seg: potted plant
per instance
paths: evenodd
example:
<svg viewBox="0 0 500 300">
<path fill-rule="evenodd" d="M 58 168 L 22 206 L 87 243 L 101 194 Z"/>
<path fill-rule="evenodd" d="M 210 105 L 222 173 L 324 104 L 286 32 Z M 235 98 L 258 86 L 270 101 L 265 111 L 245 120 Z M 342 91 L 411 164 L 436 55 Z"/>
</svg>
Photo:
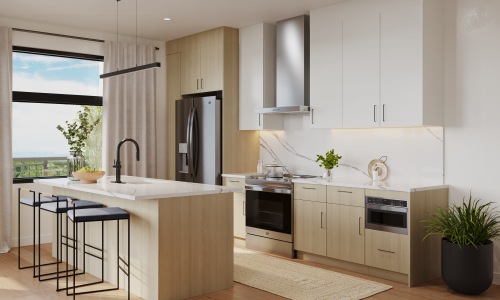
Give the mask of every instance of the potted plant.
<svg viewBox="0 0 500 300">
<path fill-rule="evenodd" d="M 422 221 L 427 223 L 426 232 L 424 239 L 432 235 L 442 235 L 441 250 L 441 268 L 442 278 L 449 288 L 459 293 L 472 295 L 482 293 L 491 286 L 493 279 L 493 239 L 500 237 L 500 222 L 498 211 L 491 209 L 492 202 L 481 204 L 479 199 L 472 200 L 471 194 L 467 203 L 465 197 L 461 206 L 453 205 L 448 208 L 438 208 L 432 214 L 433 219 Z"/>
<path fill-rule="evenodd" d="M 78 119 L 72 123 L 66 122 L 66 131 L 60 124 L 56 127 L 64 136 L 67 140 L 68 144 L 70 147 L 70 155 L 67 159 L 68 178 L 71 180 L 79 180 L 73 176 L 73 172 L 85 167 L 85 159 L 83 156 L 82 151 L 91 133 L 95 127 L 100 122 L 99 118 L 93 122 L 89 121 L 90 107 L 84 107 L 82 111 L 77 111 Z"/>
<path fill-rule="evenodd" d="M 343 157 L 335 153 L 334 149 L 329 150 L 331 151 L 326 152 L 325 156 L 321 155 L 317 155 L 317 159 L 316 162 L 320 162 L 319 166 L 325 168 L 326 170 L 325 175 L 324 173 L 323 178 L 327 180 L 331 180 L 333 177 L 332 169 L 338 166 L 338 162 Z"/>
</svg>

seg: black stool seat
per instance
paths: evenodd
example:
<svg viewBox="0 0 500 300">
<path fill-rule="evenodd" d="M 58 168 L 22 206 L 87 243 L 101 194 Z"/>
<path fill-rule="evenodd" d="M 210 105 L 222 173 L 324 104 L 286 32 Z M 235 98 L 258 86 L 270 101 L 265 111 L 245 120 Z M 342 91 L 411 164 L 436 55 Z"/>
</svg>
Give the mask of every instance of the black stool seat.
<svg viewBox="0 0 500 300">
<path fill-rule="evenodd" d="M 81 209 L 72 211 L 71 206 L 67 213 L 69 219 L 74 222 L 85 222 L 98 221 L 115 220 L 130 219 L 130 213 L 120 208 L 116 207 L 97 208 Z"/>
<path fill-rule="evenodd" d="M 58 201 L 60 202 L 56 202 L 42 203 L 40 207 L 43 211 L 44 210 L 55 213 L 64 213 L 73 208 L 72 204 L 69 204 L 69 206 L 67 201 L 62 202 Z M 96 202 L 85 200 L 75 200 L 74 198 L 70 198 L 74 201 L 75 208 L 77 209 L 100 208 L 104 207 L 104 205 Z"/>
<path fill-rule="evenodd" d="M 25 205 L 37 207 L 42 203 L 46 203 L 62 201 L 67 201 L 68 196 L 57 195 L 55 196 L 50 196 L 52 197 L 44 196 L 40 197 L 40 199 L 26 198 L 22 198 L 20 199 L 20 203 Z M 72 200 L 76 200 L 78 199 L 74 199 Z"/>
</svg>

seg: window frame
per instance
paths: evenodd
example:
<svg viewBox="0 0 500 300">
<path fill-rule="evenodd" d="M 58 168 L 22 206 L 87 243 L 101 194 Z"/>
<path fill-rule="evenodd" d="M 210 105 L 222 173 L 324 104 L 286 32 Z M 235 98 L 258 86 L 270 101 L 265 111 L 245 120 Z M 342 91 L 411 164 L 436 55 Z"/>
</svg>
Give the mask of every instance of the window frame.
<svg viewBox="0 0 500 300">
<path fill-rule="evenodd" d="M 103 96 L 93 96 L 69 94 L 45 93 L 13 91 L 12 100 L 14 102 L 32 103 L 51 104 L 77 105 L 94 106 L 103 106 Z M 86 54 L 35 48 L 18 46 L 13 46 L 12 51 L 13 52 L 52 56 L 69 58 L 96 61 L 104 61 L 104 56 Z M 51 176 L 49 177 L 14 178 L 13 179 L 13 184 L 26 183 L 32 183 L 34 179 L 63 178 L 67 176 Z"/>
</svg>

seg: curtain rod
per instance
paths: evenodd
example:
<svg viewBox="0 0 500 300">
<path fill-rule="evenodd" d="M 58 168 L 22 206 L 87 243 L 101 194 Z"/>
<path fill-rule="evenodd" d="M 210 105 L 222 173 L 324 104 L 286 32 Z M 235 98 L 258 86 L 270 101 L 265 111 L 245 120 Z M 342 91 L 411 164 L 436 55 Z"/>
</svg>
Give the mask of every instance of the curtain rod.
<svg viewBox="0 0 500 300">
<path fill-rule="evenodd" d="M 102 43 L 106 42 L 104 40 L 96 39 L 89 38 L 76 36 L 59 34 L 46 32 L 30 30 L 17 28 L 12 28 L 12 30 L 22 32 L 32 33 L 44 35 L 54 36 L 66 38 L 82 40 L 83 40 L 89 41 Z M 159 50 L 158 46 L 154 48 L 157 50 Z"/>
</svg>

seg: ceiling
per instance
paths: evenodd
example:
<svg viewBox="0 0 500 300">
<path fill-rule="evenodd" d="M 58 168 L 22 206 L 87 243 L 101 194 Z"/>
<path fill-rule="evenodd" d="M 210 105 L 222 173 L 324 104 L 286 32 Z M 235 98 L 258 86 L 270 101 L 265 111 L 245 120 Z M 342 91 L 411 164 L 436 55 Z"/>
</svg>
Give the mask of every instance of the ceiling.
<svg viewBox="0 0 500 300">
<path fill-rule="evenodd" d="M 166 41 L 202 31 L 222 26 L 239 28 L 263 22 L 272 22 L 307 13 L 311 10 L 347 0 L 169 0 L 137 0 L 137 36 L 143 38 Z M 117 2 L 118 4 L 118 32 L 122 35 L 135 36 L 136 0 L 75 0 L 0 0 L 0 16 L 37 22 L 50 25 L 70 27 L 117 34 Z M 164 17 L 170 17 L 172 21 L 165 21 Z"/>
</svg>

